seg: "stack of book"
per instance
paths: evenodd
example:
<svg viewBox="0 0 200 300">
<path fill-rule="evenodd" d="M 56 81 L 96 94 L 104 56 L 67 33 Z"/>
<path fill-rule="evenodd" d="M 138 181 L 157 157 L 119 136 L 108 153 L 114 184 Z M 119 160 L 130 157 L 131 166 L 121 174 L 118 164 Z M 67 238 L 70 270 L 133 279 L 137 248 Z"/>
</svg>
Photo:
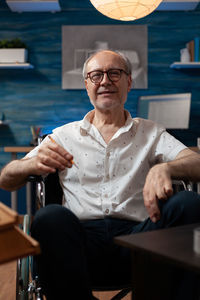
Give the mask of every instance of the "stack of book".
<svg viewBox="0 0 200 300">
<path fill-rule="evenodd" d="M 193 62 L 200 62 L 200 37 L 195 37 L 195 38 L 187 43 L 186 46 L 189 52 L 190 56 L 190 61 Z"/>
</svg>

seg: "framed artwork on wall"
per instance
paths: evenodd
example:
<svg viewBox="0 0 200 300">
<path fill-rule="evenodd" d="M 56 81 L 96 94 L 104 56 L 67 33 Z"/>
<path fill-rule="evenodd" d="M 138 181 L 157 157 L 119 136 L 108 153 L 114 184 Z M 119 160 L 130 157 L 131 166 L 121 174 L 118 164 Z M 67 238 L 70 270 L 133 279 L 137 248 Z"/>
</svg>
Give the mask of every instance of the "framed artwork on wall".
<svg viewBox="0 0 200 300">
<path fill-rule="evenodd" d="M 108 49 L 120 51 L 128 57 L 132 65 L 132 70 L 133 84 L 132 88 L 137 89 L 146 89 L 148 80 L 147 75 L 147 25 L 89 25 L 85 26 L 79 25 L 73 26 L 62 26 L 62 89 L 84 89 L 84 80 L 82 74 L 82 68 L 85 61 L 92 54 L 99 50 Z"/>
</svg>

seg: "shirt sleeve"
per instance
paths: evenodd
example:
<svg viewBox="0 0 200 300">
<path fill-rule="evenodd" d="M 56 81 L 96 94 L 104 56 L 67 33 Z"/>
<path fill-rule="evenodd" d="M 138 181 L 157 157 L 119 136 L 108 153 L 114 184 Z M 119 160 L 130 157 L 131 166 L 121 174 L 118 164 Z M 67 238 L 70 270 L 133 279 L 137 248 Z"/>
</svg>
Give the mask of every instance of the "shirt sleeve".
<svg viewBox="0 0 200 300">
<path fill-rule="evenodd" d="M 168 133 L 169 132 L 163 131 L 158 138 L 157 141 L 154 145 L 152 151 L 153 156 L 155 160 L 155 162 L 166 162 L 171 161 L 175 159 L 179 152 L 187 148 L 184 144 Z"/>
<path fill-rule="evenodd" d="M 38 151 L 38 150 L 43 143 L 47 140 L 48 140 L 48 136 L 46 136 L 42 142 L 32 150 L 28 153 L 26 155 L 24 158 L 31 158 L 37 155 Z"/>
<path fill-rule="evenodd" d="M 47 141 L 49 141 L 48 136 L 47 135 L 42 141 L 41 143 L 28 153 L 26 155 L 24 158 L 31 158 L 37 155 L 38 151 L 38 150 L 43 143 Z M 62 146 L 61 142 L 60 141 L 59 137 L 57 133 L 57 129 L 55 129 L 51 135 L 51 136 L 56 143 L 61 145 Z"/>
<path fill-rule="evenodd" d="M 37 154 L 39 147 L 38 145 L 37 147 L 36 147 L 28 153 L 26 154 L 24 158 L 26 159 L 27 158 L 31 158 L 37 155 Z"/>
</svg>

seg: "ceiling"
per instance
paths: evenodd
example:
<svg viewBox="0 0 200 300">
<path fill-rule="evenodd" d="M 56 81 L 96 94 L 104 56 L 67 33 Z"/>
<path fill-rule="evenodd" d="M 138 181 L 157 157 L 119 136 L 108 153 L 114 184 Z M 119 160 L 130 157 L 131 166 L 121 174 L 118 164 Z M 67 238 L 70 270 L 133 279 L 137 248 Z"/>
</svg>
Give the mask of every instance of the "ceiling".
<svg viewBox="0 0 200 300">
<path fill-rule="evenodd" d="M 89 0 L 1 0 L 3 3 L 4 7 L 8 7 L 13 11 L 21 12 L 32 11 L 45 11 L 54 12 L 62 10 L 63 11 L 67 10 L 68 11 L 72 10 L 89 9 L 94 9 L 94 8 Z M 163 0 L 157 9 L 158 10 L 195 10 L 199 3 L 199 0 Z"/>
</svg>

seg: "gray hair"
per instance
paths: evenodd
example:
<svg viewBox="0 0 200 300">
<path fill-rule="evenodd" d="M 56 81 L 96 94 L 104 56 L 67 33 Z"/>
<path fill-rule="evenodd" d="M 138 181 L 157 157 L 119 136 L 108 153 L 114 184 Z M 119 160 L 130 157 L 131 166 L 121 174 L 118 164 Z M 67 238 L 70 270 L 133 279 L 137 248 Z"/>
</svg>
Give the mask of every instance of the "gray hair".
<svg viewBox="0 0 200 300">
<path fill-rule="evenodd" d="M 97 54 L 102 52 L 109 51 L 114 53 L 120 56 L 124 64 L 126 70 L 125 70 L 130 76 L 132 72 L 132 66 L 129 59 L 121 52 L 117 51 L 115 51 L 107 49 L 108 50 L 101 50 L 97 51 L 88 57 L 83 66 L 83 72 L 82 70 L 83 78 L 85 79 L 87 74 L 86 72 L 89 61 Z"/>
</svg>

